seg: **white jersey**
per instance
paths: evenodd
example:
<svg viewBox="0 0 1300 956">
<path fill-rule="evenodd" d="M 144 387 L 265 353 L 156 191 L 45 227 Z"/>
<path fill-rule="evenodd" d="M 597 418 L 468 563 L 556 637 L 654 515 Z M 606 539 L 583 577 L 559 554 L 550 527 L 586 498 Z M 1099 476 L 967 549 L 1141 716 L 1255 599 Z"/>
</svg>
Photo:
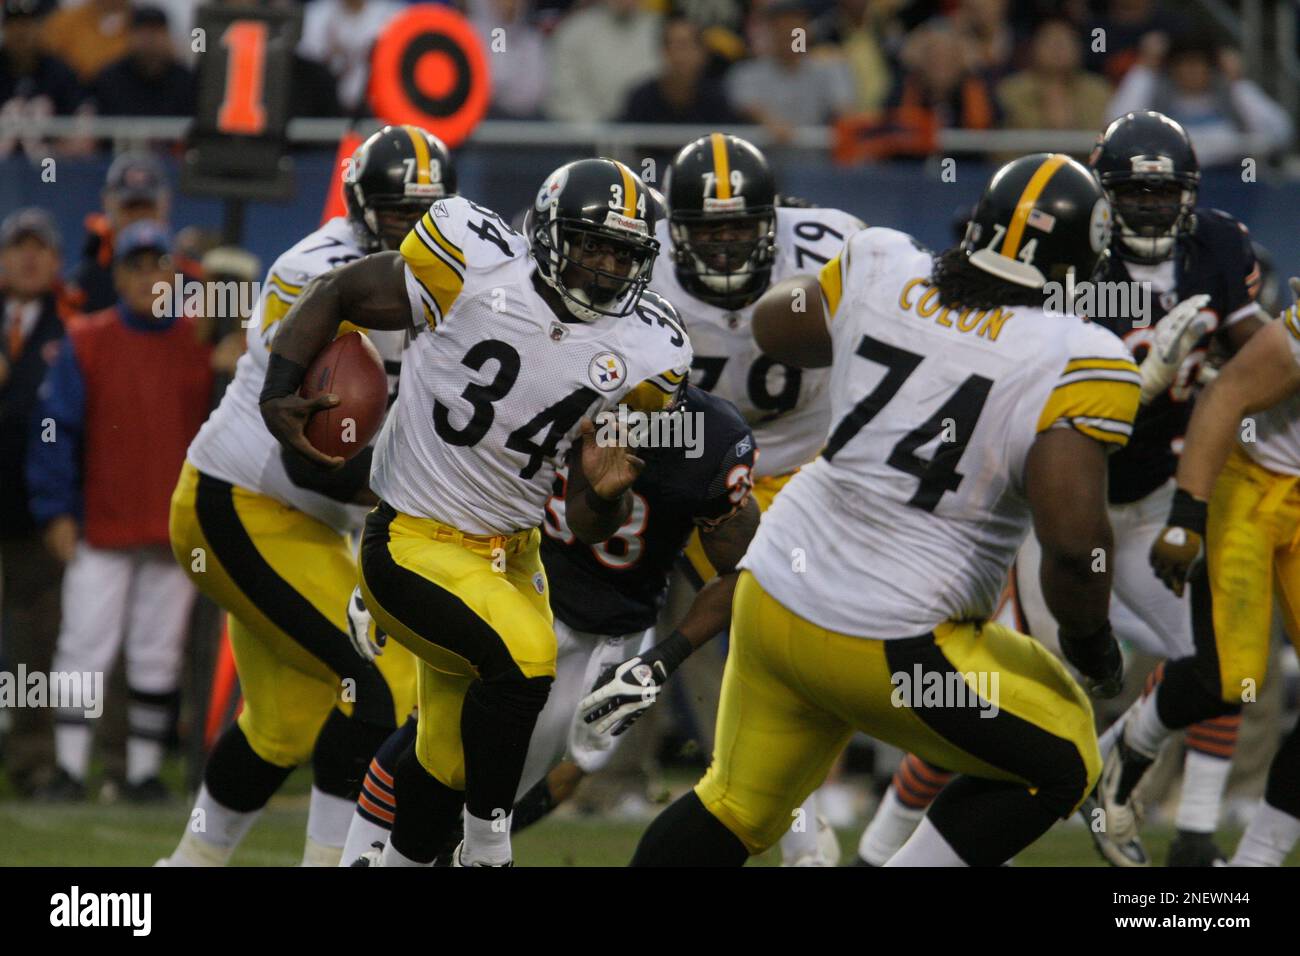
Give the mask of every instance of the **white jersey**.
<svg viewBox="0 0 1300 956">
<path fill-rule="evenodd" d="M 1027 454 L 1040 431 L 1067 426 L 1117 449 L 1128 441 L 1137 409 L 1140 378 L 1129 354 L 1116 335 L 1076 317 L 1023 306 L 983 310 L 942 308 L 930 283 L 933 257 L 902 232 L 872 227 L 857 234 L 819 276 L 829 308 L 833 352 L 830 387 L 833 426 L 822 455 L 793 478 L 767 511 L 741 566 L 749 569 L 772 596 L 803 618 L 823 627 L 852 635 L 885 639 L 921 636 L 945 621 L 989 618 L 995 607 L 1008 569 L 1031 524 L 1022 478 Z"/>
<path fill-rule="evenodd" d="M 689 372 L 691 345 L 671 306 L 648 291 L 632 315 L 590 322 L 562 321 L 535 289 L 528 241 L 494 213 L 459 196 L 436 202 L 402 244 L 412 315 L 420 330 L 405 355 L 399 398 L 377 444 L 370 485 L 383 500 L 402 513 L 435 519 L 471 534 L 506 534 L 540 525 L 555 473 L 579 427 L 579 420 L 624 401 L 646 411 L 665 407 Z"/>
<path fill-rule="evenodd" d="M 682 288 L 671 260 L 668 224 L 661 221 L 657 234 L 662 249 L 650 286 L 675 305 L 686 324 L 693 346 L 692 384 L 734 403 L 753 430 L 758 452 L 755 477 L 786 474 L 816 457 L 825 439 L 830 419 L 827 385 L 830 371 L 822 369 L 800 369 L 776 362 L 761 352 L 749 331 L 754 303 L 736 312 L 701 302 Z M 837 253 L 847 238 L 864 226 L 857 218 L 833 208 L 776 208 L 775 223 L 775 256 L 771 277 L 773 284 L 795 275 L 814 273 Z"/>
<path fill-rule="evenodd" d="M 187 458 L 201 472 L 267 496 L 298 509 L 339 530 L 348 532 L 360 526 L 369 508 L 359 505 L 349 505 L 293 484 L 282 463 L 280 445 L 265 426 L 259 408 L 271 345 L 281 320 L 310 280 L 342 264 L 363 257 L 345 217 L 333 218 L 281 255 L 272 265 L 263 284 L 246 333 L 247 349 L 238 361 L 235 376 L 218 405 L 189 447 Z M 366 330 L 381 356 L 389 376 L 391 405 L 407 334 Z"/>
<path fill-rule="evenodd" d="M 1291 396 L 1274 406 L 1254 414 L 1255 424 L 1254 441 L 1245 441 L 1246 432 L 1243 428 L 1238 431 L 1238 440 L 1244 452 L 1258 464 L 1274 472 L 1300 476 L 1300 393 Z M 1279 319 L 1288 333 L 1285 337 L 1294 360 L 1300 365 L 1300 306 L 1292 305 Z"/>
</svg>

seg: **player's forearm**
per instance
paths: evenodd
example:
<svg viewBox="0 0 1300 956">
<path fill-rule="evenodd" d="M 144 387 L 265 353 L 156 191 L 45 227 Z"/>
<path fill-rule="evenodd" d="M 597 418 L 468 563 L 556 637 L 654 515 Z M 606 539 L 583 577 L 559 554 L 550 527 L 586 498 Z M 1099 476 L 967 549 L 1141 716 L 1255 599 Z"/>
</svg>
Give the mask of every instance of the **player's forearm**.
<svg viewBox="0 0 1300 956">
<path fill-rule="evenodd" d="M 740 572 L 733 571 L 713 578 L 698 592 L 687 613 L 676 629 L 688 639 L 693 649 L 697 649 L 728 628 L 730 619 L 732 601 Z"/>
<path fill-rule="evenodd" d="M 1070 635 L 1092 634 L 1105 626 L 1109 618 L 1113 538 L 1109 523 L 1102 514 L 1101 526 L 1081 536 L 1077 543 L 1068 547 L 1049 548 L 1044 545 L 1040 574 L 1040 581 L 1045 601 L 1061 632 Z"/>
<path fill-rule="evenodd" d="M 1214 484 L 1236 440 L 1238 429 L 1247 410 L 1247 399 L 1231 380 L 1227 382 L 1218 379 L 1208 385 L 1198 398 L 1184 443 L 1176 474 L 1177 486 L 1199 500 L 1207 501 L 1213 489 Z"/>
</svg>

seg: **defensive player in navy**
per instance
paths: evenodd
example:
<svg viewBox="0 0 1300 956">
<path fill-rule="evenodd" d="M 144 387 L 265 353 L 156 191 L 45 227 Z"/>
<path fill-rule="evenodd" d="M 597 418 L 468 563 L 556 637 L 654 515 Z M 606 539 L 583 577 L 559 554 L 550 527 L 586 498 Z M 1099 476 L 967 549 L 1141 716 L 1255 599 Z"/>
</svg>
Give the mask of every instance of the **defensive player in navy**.
<svg viewBox="0 0 1300 956">
<path fill-rule="evenodd" d="M 395 767 L 398 807 L 384 865 L 429 864 L 465 809 L 462 843 L 455 854 L 460 865 L 510 865 L 509 819 L 531 736 L 556 674 L 556 641 L 540 554 L 540 526 L 558 466 L 581 435 L 565 503 L 566 522 L 580 540 L 602 542 L 625 523 L 634 505 L 631 486 L 644 463 L 620 444 L 596 442 L 591 416 L 621 403 L 642 411 L 660 411 L 670 403 L 689 371 L 690 343 L 675 319 L 643 298 L 657 251 L 654 207 L 634 173 L 611 159 L 587 159 L 561 166 L 542 183 L 522 236 L 493 212 L 460 197 L 439 201 L 422 217 L 397 253 L 383 253 L 342 267 L 309 286 L 287 317 L 274 346 L 262 396 L 262 415 L 277 438 L 318 462 L 334 463 L 309 444 L 302 430 L 314 404 L 295 395 L 307 367 L 345 318 L 365 327 L 412 330 L 397 403 L 377 442 L 370 484 L 381 501 L 368 518 L 361 548 L 360 583 L 364 602 L 381 630 L 419 656 L 417 745 Z"/>
</svg>

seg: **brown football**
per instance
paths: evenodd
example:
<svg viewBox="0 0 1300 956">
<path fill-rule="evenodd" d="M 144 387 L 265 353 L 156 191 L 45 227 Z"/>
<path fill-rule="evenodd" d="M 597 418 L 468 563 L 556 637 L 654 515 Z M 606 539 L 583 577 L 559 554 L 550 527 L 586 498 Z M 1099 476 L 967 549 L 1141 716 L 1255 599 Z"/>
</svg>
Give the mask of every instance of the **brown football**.
<svg viewBox="0 0 1300 956">
<path fill-rule="evenodd" d="M 350 459 L 367 446 L 381 426 L 387 406 L 388 382 L 381 358 L 376 348 L 366 335 L 353 330 L 337 338 L 314 359 L 298 392 L 303 398 L 313 398 L 323 394 L 336 394 L 341 401 L 335 407 L 315 413 L 307 423 L 305 434 L 309 442 L 324 454 Z"/>
</svg>

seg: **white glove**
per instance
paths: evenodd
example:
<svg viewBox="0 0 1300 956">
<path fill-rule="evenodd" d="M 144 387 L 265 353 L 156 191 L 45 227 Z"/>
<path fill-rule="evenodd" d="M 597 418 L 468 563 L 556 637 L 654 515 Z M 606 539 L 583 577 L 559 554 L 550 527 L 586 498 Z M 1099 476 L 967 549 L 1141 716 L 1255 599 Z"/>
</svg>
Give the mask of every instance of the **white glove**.
<svg viewBox="0 0 1300 956">
<path fill-rule="evenodd" d="M 1198 294 L 1180 302 L 1157 323 L 1154 332 L 1154 339 L 1139 369 L 1142 378 L 1140 402 L 1145 406 L 1171 387 L 1183 362 L 1202 336 L 1212 330 L 1215 320 L 1212 313 L 1202 311 L 1210 300 L 1209 294 Z"/>
<path fill-rule="evenodd" d="M 354 590 L 348 603 L 348 615 L 349 633 L 354 649 L 364 659 L 373 663 L 383 652 L 387 637 L 375 623 L 365 604 L 358 585 Z"/>
<path fill-rule="evenodd" d="M 634 723 L 655 701 L 668 675 L 662 661 L 647 661 L 641 656 L 635 656 L 614 667 L 607 668 L 598 679 L 594 689 L 579 703 L 579 712 L 587 724 L 599 721 L 594 728 L 597 735 L 612 732 L 611 736 L 618 736 Z"/>
</svg>

